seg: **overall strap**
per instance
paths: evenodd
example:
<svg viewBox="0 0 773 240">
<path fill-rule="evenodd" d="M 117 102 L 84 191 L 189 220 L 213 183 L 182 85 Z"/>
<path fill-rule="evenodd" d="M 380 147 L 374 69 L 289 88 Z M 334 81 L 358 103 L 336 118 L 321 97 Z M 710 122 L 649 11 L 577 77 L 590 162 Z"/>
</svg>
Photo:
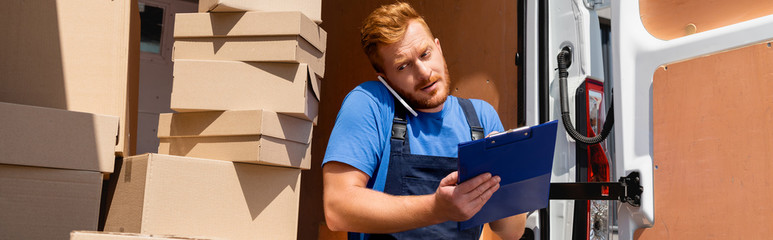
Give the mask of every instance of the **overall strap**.
<svg viewBox="0 0 773 240">
<path fill-rule="evenodd" d="M 392 125 L 390 143 L 390 157 L 393 152 L 403 153 L 410 153 L 410 150 L 406 140 L 407 128 L 407 121 L 406 117 L 407 111 L 396 99 L 394 100 L 395 110 Z M 384 191 L 388 166 L 389 166 L 390 158 L 380 160 L 375 174 L 368 183 L 368 187 L 378 191 Z"/>
<path fill-rule="evenodd" d="M 395 100 L 394 102 L 395 108 L 391 136 L 392 139 L 405 140 L 407 129 L 407 111 L 404 106 Z"/>
<path fill-rule="evenodd" d="M 471 129 L 470 131 L 472 140 L 476 140 L 484 138 L 484 129 L 481 127 L 480 122 L 471 101 L 465 98 L 457 98 L 462 109 L 465 115 L 467 121 Z"/>
<path fill-rule="evenodd" d="M 410 152 L 406 139 L 407 129 L 407 111 L 405 108 L 397 99 L 393 98 L 394 105 L 395 109 L 391 129 L 390 146 L 391 148 L 390 153 L 390 157 L 386 159 L 381 159 L 377 168 L 376 173 L 373 178 L 369 181 L 369 187 L 377 191 L 385 192 L 388 171 L 392 156 L 395 156 L 395 152 L 402 153 L 407 149 L 409 154 Z M 370 234 L 350 232 L 348 234 L 348 240 L 365 240 L 370 238 Z M 399 174 L 397 173 L 389 173 L 392 174 Z"/>
<path fill-rule="evenodd" d="M 395 109 L 392 126 L 390 143 L 392 148 L 391 151 L 406 154 L 410 154 L 410 147 L 407 140 L 407 116 L 408 112 L 406 108 L 400 102 L 395 99 L 394 103 Z"/>
</svg>

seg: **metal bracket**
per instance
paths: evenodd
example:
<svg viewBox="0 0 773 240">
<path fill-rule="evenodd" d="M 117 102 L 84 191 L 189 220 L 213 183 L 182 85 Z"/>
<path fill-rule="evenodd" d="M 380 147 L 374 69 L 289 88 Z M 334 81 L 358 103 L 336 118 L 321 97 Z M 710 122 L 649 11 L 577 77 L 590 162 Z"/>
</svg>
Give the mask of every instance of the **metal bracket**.
<svg viewBox="0 0 773 240">
<path fill-rule="evenodd" d="M 586 8 L 594 10 L 598 10 L 604 8 L 609 7 L 611 2 L 610 0 L 584 0 L 583 2 Z"/>
<path fill-rule="evenodd" d="M 626 203 L 638 208 L 641 204 L 641 196 L 643 189 L 640 182 L 639 172 L 631 172 L 628 176 L 620 178 L 618 182 L 593 182 L 571 183 L 551 183 L 550 190 L 549 199 L 578 200 L 617 200 Z"/>
</svg>

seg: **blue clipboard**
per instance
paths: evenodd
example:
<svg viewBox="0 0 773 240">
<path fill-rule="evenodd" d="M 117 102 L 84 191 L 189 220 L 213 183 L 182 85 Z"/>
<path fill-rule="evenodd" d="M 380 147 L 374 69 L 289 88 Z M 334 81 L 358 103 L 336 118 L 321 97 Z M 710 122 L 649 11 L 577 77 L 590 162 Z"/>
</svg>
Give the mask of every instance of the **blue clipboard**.
<svg viewBox="0 0 773 240">
<path fill-rule="evenodd" d="M 547 207 L 549 202 L 549 192 L 551 171 L 556 140 L 557 120 L 538 125 L 520 129 L 507 133 L 473 141 L 458 144 L 458 166 L 459 182 L 463 182 L 481 174 L 488 172 L 501 178 L 500 187 L 478 213 L 468 220 L 458 223 L 459 229 L 462 230 L 507 217 Z"/>
</svg>

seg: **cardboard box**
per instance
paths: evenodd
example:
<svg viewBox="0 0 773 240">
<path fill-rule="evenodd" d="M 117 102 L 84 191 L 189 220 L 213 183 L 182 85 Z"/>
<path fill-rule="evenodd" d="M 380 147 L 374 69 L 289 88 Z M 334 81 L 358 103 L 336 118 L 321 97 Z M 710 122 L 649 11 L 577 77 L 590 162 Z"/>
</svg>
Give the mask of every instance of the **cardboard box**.
<svg viewBox="0 0 773 240">
<path fill-rule="evenodd" d="M 112 204 L 107 217 L 105 231 L 216 237 L 231 239 L 296 239 L 297 231 L 301 170 L 297 169 L 194 158 L 153 154 L 145 154 L 126 158 L 121 171 Z"/>
<path fill-rule="evenodd" d="M 68 239 L 70 232 L 74 230 L 96 230 L 98 225 L 102 174 L 94 171 L 70 170 L 12 165 L 0 164 L 0 214 L 0 239 Z"/>
<path fill-rule="evenodd" d="M 88 231 L 74 231 L 70 233 L 70 240 L 213 240 L 218 238 L 198 237 L 190 237 L 174 235 L 141 234 L 135 233 L 106 232 Z"/>
<path fill-rule="evenodd" d="M 120 139 L 114 150 L 119 156 L 131 152 L 133 142 L 131 138 L 136 124 L 137 90 L 139 66 L 139 14 L 136 0 L 119 1 L 58 0 L 54 1 L 6 1 L 0 11 L 0 41 L 0 56 L 5 57 L 0 63 L 0 102 L 7 102 L 116 116 L 120 117 Z"/>
<path fill-rule="evenodd" d="M 250 163 L 306 169 L 310 169 L 311 161 L 311 148 L 309 144 L 304 144 L 266 136 L 255 135 L 253 136 L 200 137 L 165 138 L 161 138 L 159 144 L 158 153 L 180 156 L 205 158 L 228 161 Z"/>
<path fill-rule="evenodd" d="M 321 23 L 321 0 L 285 0 L 281 1 L 269 0 L 199 0 L 199 12 L 235 12 L 258 11 L 300 11 L 317 23 Z"/>
<path fill-rule="evenodd" d="M 223 136 L 239 136 L 262 135 L 283 139 L 306 144 L 310 143 L 313 124 L 309 121 L 297 118 L 267 110 L 243 110 L 239 111 L 217 111 L 197 112 L 175 113 L 164 113 L 159 115 L 158 138 L 181 137 L 200 137 Z"/>
<path fill-rule="evenodd" d="M 175 15 L 174 37 L 178 38 L 207 37 L 235 37 L 258 36 L 279 36 L 298 35 L 302 37 L 318 50 L 321 52 L 326 52 L 326 46 L 327 34 L 324 30 L 311 20 L 300 12 L 243 12 L 241 13 L 179 13 Z"/>
<path fill-rule="evenodd" d="M 0 147 L 0 164 L 8 164 L 106 172 L 113 172 L 115 159 L 114 152 L 119 125 L 118 117 L 31 106 L 6 103 L 0 103 Z"/>
<path fill-rule="evenodd" d="M 242 111 L 194 112 L 185 113 L 161 114 L 159 120 L 159 134 L 160 142 L 157 153 L 173 155 L 213 159 L 240 162 L 254 163 L 306 169 L 310 169 L 312 122 L 268 111 L 258 110 Z"/>
<path fill-rule="evenodd" d="M 316 122 L 318 111 L 320 82 L 305 64 L 239 62 L 235 61 L 213 61 L 177 60 L 174 67 L 174 80 L 170 107 L 179 112 L 231 110 L 251 110 L 264 109 Z"/>
<path fill-rule="evenodd" d="M 325 54 L 317 49 L 300 36 L 265 36 L 263 37 L 238 37 L 186 38 L 176 39 L 174 44 L 173 57 L 174 61 L 185 60 L 220 60 L 254 62 L 271 62 L 294 63 L 303 63 L 308 65 L 310 69 L 320 77 L 324 77 L 325 65 Z"/>
</svg>

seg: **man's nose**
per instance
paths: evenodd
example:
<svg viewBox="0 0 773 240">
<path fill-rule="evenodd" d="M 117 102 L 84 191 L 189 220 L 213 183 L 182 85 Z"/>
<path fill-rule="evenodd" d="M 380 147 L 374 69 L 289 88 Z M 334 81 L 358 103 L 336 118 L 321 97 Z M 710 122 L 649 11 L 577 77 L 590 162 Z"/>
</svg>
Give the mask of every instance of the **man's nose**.
<svg viewBox="0 0 773 240">
<path fill-rule="evenodd" d="M 417 61 L 416 65 L 417 69 L 418 78 L 421 80 L 426 81 L 430 79 L 432 72 L 432 71 L 427 62 L 423 61 Z"/>
</svg>

